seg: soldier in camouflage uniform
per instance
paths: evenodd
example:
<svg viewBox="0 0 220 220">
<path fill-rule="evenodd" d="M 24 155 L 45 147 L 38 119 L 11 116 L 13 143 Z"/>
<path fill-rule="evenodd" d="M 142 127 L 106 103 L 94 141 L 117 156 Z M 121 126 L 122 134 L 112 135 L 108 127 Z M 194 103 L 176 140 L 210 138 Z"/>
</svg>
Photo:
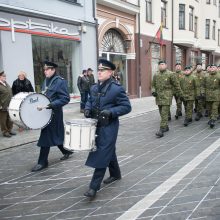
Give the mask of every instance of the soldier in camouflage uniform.
<svg viewBox="0 0 220 220">
<path fill-rule="evenodd" d="M 177 96 L 182 96 L 182 92 L 180 89 L 179 83 L 173 73 L 167 70 L 167 65 L 165 61 L 159 61 L 158 66 L 159 64 L 159 71 L 154 75 L 152 85 L 152 95 L 157 98 L 156 99 L 156 104 L 157 104 L 159 108 L 160 118 L 161 116 L 160 128 L 158 132 L 156 134 L 157 137 L 163 137 L 164 135 L 163 133 L 169 130 L 168 123 L 168 116 L 170 109 L 171 103 L 172 105 L 173 89 L 176 91 Z"/>
<path fill-rule="evenodd" d="M 208 123 L 210 126 L 210 128 L 214 128 L 215 124 L 216 119 L 217 121 L 218 113 L 218 109 L 220 98 L 220 78 L 218 74 L 217 73 L 217 66 L 214 64 L 212 64 L 210 68 L 210 72 L 209 75 L 205 77 L 204 84 L 202 91 L 204 94 L 206 101 L 207 111 L 208 109 L 210 119 Z"/>
<path fill-rule="evenodd" d="M 176 108 L 177 106 L 175 118 L 178 119 L 179 116 L 182 116 L 182 102 L 178 96 L 177 97 L 174 90 L 174 97 L 176 101 Z M 177 62 L 175 66 L 175 70 L 174 74 L 178 81 L 180 81 L 180 77 L 181 78 L 183 77 L 183 73 L 181 63 L 179 62 Z"/>
<path fill-rule="evenodd" d="M 195 77 L 192 73 L 192 70 L 190 66 L 186 66 L 185 68 L 184 75 L 181 79 L 180 77 L 180 86 L 183 93 L 185 111 L 185 115 L 184 126 L 188 126 L 188 124 L 192 122 L 193 104 L 195 99 L 196 89 L 196 84 Z"/>
<path fill-rule="evenodd" d="M 210 64 L 208 64 L 206 68 L 205 75 L 205 77 L 209 76 L 210 70 Z M 209 116 L 209 113 L 206 107 L 206 101 L 205 103 L 205 112 L 204 116 L 207 117 Z"/>
<path fill-rule="evenodd" d="M 195 76 L 196 86 L 195 102 L 196 114 L 197 112 L 195 119 L 197 121 L 199 121 L 203 115 L 203 113 L 202 115 L 205 105 L 205 99 L 204 95 L 201 91 L 202 87 L 202 85 L 204 82 L 205 73 L 203 72 L 202 67 L 202 63 L 198 63 L 196 67 L 196 71 L 192 74 Z"/>
</svg>

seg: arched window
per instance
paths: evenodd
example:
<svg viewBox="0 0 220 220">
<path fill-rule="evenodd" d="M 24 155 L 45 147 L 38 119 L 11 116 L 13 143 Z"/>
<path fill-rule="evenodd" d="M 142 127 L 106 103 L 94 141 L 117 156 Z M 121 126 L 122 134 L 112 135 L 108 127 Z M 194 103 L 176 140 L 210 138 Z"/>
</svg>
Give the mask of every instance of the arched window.
<svg viewBox="0 0 220 220">
<path fill-rule="evenodd" d="M 123 38 L 119 32 L 114 29 L 110 29 L 104 34 L 103 39 L 101 45 L 101 50 L 104 52 L 109 52 L 122 53 L 126 53 L 124 42 Z"/>
</svg>

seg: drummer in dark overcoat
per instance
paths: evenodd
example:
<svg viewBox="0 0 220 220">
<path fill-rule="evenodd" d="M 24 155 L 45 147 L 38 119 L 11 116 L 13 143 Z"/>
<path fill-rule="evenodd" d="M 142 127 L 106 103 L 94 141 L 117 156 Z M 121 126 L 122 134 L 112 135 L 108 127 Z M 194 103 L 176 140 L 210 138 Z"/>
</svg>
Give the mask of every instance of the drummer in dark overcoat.
<svg viewBox="0 0 220 220">
<path fill-rule="evenodd" d="M 43 169 L 48 166 L 48 158 L 50 147 L 54 146 L 58 146 L 59 150 L 63 153 L 63 157 L 59 158 L 62 160 L 69 159 L 67 158 L 73 153 L 63 148 L 64 136 L 63 110 L 62 107 L 70 102 L 70 97 L 68 91 L 67 82 L 60 76 L 56 73 L 56 69 L 57 65 L 53 62 L 45 61 L 44 71 L 46 78 L 43 84 L 42 89 L 42 93 L 46 95 L 50 100 L 50 104 L 45 108 L 52 109 L 53 113 L 51 122 L 47 126 L 41 130 L 40 137 L 37 144 L 40 148 L 40 154 L 38 159 L 38 163 L 32 168 L 32 172 L 38 171 Z M 38 106 L 38 110 L 42 110 L 42 106 Z"/>
<path fill-rule="evenodd" d="M 90 97 L 86 105 L 84 115 L 88 118 L 94 118 L 98 120 L 96 133 L 97 135 L 96 142 L 97 150 L 93 152 L 90 152 L 85 165 L 95 168 L 94 174 L 90 183 L 90 186 L 88 191 L 83 194 L 87 197 L 92 198 L 96 197 L 96 193 L 100 188 L 100 186 L 108 166 L 110 175 L 104 182 L 106 184 L 112 183 L 113 181 L 121 179 L 121 174 L 116 154 L 116 141 L 118 133 L 119 125 L 119 121 L 118 117 L 126 114 L 130 112 L 131 108 L 130 102 L 127 96 L 123 87 L 117 83 L 112 79 L 112 74 L 115 69 L 115 65 L 109 61 L 102 59 L 99 60 L 98 73 L 98 83 L 92 86 L 90 92 Z"/>
</svg>

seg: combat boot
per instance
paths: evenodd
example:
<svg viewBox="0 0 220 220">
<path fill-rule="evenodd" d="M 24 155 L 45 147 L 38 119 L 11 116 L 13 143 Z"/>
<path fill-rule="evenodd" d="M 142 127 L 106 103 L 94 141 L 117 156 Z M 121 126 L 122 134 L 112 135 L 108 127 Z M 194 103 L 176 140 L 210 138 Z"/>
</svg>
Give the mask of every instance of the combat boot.
<svg viewBox="0 0 220 220">
<path fill-rule="evenodd" d="M 161 128 L 163 132 L 163 133 L 169 131 L 169 127 L 167 125 L 165 128 Z"/>
<path fill-rule="evenodd" d="M 176 113 L 175 118 L 177 121 L 178 119 L 178 115 Z"/>
<path fill-rule="evenodd" d="M 182 112 L 180 111 L 178 111 L 178 116 L 182 116 Z"/>
<path fill-rule="evenodd" d="M 201 113 L 197 113 L 196 118 L 195 116 L 195 121 L 199 121 L 201 119 L 202 115 Z"/>
<path fill-rule="evenodd" d="M 214 128 L 215 124 L 215 120 L 211 119 L 210 122 L 209 126 L 210 124 L 210 128 Z"/>
<path fill-rule="evenodd" d="M 160 129 L 157 133 L 156 131 L 156 135 L 159 139 L 160 138 L 164 136 L 163 131 L 163 129 L 161 127 Z"/>
<path fill-rule="evenodd" d="M 185 127 L 188 126 L 192 121 L 191 117 L 190 119 L 186 118 L 185 118 L 183 126 L 184 124 Z"/>
<path fill-rule="evenodd" d="M 208 117 L 209 113 L 208 114 L 208 110 L 205 110 L 205 112 L 204 116 L 207 117 Z"/>
</svg>

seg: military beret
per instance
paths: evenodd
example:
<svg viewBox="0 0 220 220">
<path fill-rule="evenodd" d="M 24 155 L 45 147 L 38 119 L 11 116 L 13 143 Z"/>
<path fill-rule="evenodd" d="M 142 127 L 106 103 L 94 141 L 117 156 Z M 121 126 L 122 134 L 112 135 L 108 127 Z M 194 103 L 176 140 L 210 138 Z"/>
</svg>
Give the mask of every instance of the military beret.
<svg viewBox="0 0 220 220">
<path fill-rule="evenodd" d="M 196 65 L 196 66 L 201 65 L 202 67 L 202 63 L 200 62 L 199 61 Z"/>
<path fill-rule="evenodd" d="M 93 71 L 93 69 L 89 68 L 88 67 L 87 71 Z"/>
<path fill-rule="evenodd" d="M 166 64 L 166 61 L 164 60 L 160 60 L 158 63 L 158 65 L 162 64 Z"/>
<path fill-rule="evenodd" d="M 187 66 L 183 69 L 186 70 L 190 70 L 191 68 L 191 66 Z"/>
<path fill-rule="evenodd" d="M 58 67 L 58 65 L 52 62 L 48 61 L 44 61 L 44 68 L 54 68 Z"/>
<path fill-rule="evenodd" d="M 210 67 L 214 66 L 217 67 L 217 65 L 215 64 L 210 64 Z"/>
<path fill-rule="evenodd" d="M 220 64 L 217 66 L 220 67 Z"/>
<path fill-rule="evenodd" d="M 180 65 L 182 65 L 181 62 L 176 62 L 175 66 Z"/>
<path fill-rule="evenodd" d="M 105 59 L 99 59 L 98 63 L 99 65 L 98 69 L 99 68 L 100 69 L 104 69 L 115 70 L 116 68 L 116 66 L 111 62 Z"/>
</svg>

